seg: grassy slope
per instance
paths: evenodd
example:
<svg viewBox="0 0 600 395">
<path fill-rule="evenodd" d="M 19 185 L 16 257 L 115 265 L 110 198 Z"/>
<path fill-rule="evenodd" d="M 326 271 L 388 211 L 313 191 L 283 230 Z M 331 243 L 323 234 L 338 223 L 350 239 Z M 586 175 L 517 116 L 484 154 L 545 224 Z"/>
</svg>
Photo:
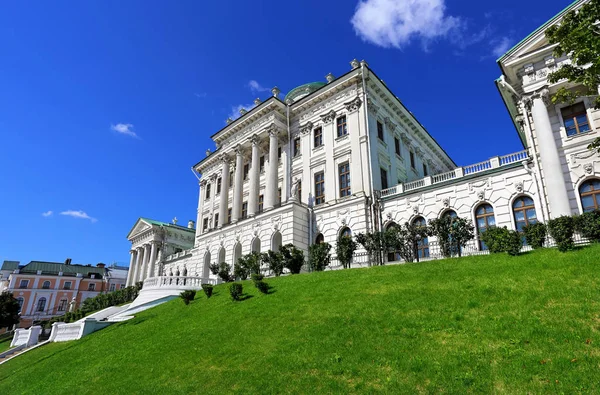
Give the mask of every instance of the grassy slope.
<svg viewBox="0 0 600 395">
<path fill-rule="evenodd" d="M 573 391 L 600 392 L 600 313 L 599 292 L 600 245 L 565 254 L 549 249 L 514 258 L 502 255 L 474 257 L 416 264 L 308 274 L 269 280 L 276 292 L 260 296 L 248 282 L 243 284 L 251 298 L 237 303 L 231 302 L 224 286 L 215 287 L 216 294 L 208 301 L 202 293 L 187 307 L 179 299 L 147 311 L 132 320 L 112 326 L 79 341 L 44 346 L 0 366 L 0 387 L 11 393 L 89 393 L 290 392 L 301 393 L 344 392 L 524 392 Z"/>
</svg>

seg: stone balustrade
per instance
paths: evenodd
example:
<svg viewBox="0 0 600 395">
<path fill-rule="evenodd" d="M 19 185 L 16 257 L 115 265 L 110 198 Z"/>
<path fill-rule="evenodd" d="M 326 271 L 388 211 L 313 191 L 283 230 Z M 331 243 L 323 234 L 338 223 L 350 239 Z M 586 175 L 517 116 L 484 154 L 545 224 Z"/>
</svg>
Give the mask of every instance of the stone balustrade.
<svg viewBox="0 0 600 395">
<path fill-rule="evenodd" d="M 216 285 L 222 282 L 221 280 L 202 277 L 176 276 L 161 276 L 159 277 L 155 277 L 149 278 L 144 281 L 142 291 L 157 289 L 195 290 L 200 289 L 202 284 L 207 284 Z"/>
<path fill-rule="evenodd" d="M 493 157 L 488 160 L 467 166 L 457 168 L 449 172 L 439 174 L 431 176 L 405 183 L 401 183 L 397 185 L 380 191 L 380 197 L 387 197 L 396 195 L 411 191 L 417 190 L 428 186 L 450 181 L 458 180 L 463 177 L 468 176 L 488 170 L 505 166 L 521 162 L 526 161 L 530 158 L 526 149 L 518 152 L 502 156 Z"/>
</svg>

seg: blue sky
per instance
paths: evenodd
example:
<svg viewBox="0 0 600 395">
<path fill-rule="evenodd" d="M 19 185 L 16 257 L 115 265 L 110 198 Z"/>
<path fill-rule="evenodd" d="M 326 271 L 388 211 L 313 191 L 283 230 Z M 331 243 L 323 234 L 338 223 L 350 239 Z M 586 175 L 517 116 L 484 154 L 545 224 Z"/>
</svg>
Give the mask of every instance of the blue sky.
<svg viewBox="0 0 600 395">
<path fill-rule="evenodd" d="M 196 216 L 198 185 L 190 167 L 204 157 L 206 148 L 214 148 L 209 136 L 225 125 L 225 119 L 240 106 L 249 106 L 255 97 L 268 98 L 270 88 L 277 85 L 284 93 L 303 83 L 323 80 L 328 72 L 338 76 L 348 71 L 351 59 L 365 59 L 460 166 L 522 149 L 520 142 L 492 81 L 501 74 L 495 62 L 498 56 L 569 4 L 564 0 L 505 0 L 501 2 L 442 0 L 298 1 L 217 1 L 195 1 L 52 1 L 4 2 L 0 16 L 0 131 L 2 138 L 0 161 L 1 198 L 0 259 L 63 261 L 69 256 L 75 263 L 128 262 L 130 245 L 125 236 L 140 215 L 166 221 L 176 216 L 183 224 Z"/>
</svg>

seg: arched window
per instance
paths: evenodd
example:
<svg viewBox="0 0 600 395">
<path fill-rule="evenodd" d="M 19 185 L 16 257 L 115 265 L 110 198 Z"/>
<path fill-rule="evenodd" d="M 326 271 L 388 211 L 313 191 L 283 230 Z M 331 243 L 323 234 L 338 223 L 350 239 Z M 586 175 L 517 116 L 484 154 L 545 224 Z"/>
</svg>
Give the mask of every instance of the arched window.
<svg viewBox="0 0 600 395">
<path fill-rule="evenodd" d="M 23 297 L 19 297 L 18 296 L 17 301 L 19 305 L 19 312 L 21 312 L 24 302 L 24 298 Z"/>
<path fill-rule="evenodd" d="M 232 267 L 236 264 L 238 260 L 242 255 L 242 247 L 240 242 L 237 242 L 234 248 L 233 258 Z"/>
<path fill-rule="evenodd" d="M 251 245 L 251 252 L 256 252 L 260 253 L 261 251 L 261 243 L 260 238 L 256 237 L 255 237 Z"/>
<path fill-rule="evenodd" d="M 208 251 L 207 251 L 204 256 L 203 273 L 203 277 L 205 278 L 209 277 L 210 273 L 211 255 L 212 254 Z"/>
<path fill-rule="evenodd" d="M 44 281 L 42 287 L 44 289 L 49 289 L 50 287 L 50 281 Z"/>
<path fill-rule="evenodd" d="M 446 210 L 442 215 L 442 217 L 446 217 L 455 218 L 457 217 L 457 213 L 454 210 L 450 209 L 448 210 Z"/>
<path fill-rule="evenodd" d="M 345 227 L 341 230 L 340 235 L 342 237 L 352 237 L 352 233 L 350 228 L 346 227 Z"/>
<path fill-rule="evenodd" d="M 493 208 L 490 204 L 484 203 L 477 207 L 476 212 L 476 221 L 478 235 L 490 228 L 495 226 L 495 220 Z M 487 249 L 487 247 L 483 241 L 479 241 L 481 251 Z"/>
<path fill-rule="evenodd" d="M 425 237 L 417 241 L 417 257 L 420 259 L 429 257 L 429 248 L 428 239 L 429 238 Z M 413 225 L 421 227 L 426 227 L 426 219 L 420 215 L 413 220 Z M 455 216 L 457 215 L 454 211 L 450 210 Z"/>
<path fill-rule="evenodd" d="M 600 210 L 600 179 L 591 179 L 581 184 L 579 188 L 580 197 L 582 206 L 583 212 L 587 212 L 596 210 Z"/>
<path fill-rule="evenodd" d="M 528 196 L 523 196 L 516 199 L 513 204 L 513 212 L 516 226 L 516 230 L 521 232 L 526 225 L 533 224 L 538 222 L 535 209 L 534 203 L 532 199 Z"/>
<path fill-rule="evenodd" d="M 46 304 L 46 298 L 42 297 L 43 298 L 38 299 L 38 301 L 36 309 L 37 312 L 43 312 L 45 308 Z"/>
<path fill-rule="evenodd" d="M 282 234 L 278 231 L 277 231 L 273 234 L 272 239 L 271 246 L 271 250 L 277 252 L 279 251 L 282 244 Z"/>
<path fill-rule="evenodd" d="M 226 256 L 226 251 L 224 247 L 221 247 L 219 251 L 218 257 L 219 259 L 217 263 L 225 262 Z"/>
<path fill-rule="evenodd" d="M 315 243 L 316 244 L 320 244 L 324 242 L 324 237 L 322 233 L 320 233 L 316 236 Z"/>
</svg>

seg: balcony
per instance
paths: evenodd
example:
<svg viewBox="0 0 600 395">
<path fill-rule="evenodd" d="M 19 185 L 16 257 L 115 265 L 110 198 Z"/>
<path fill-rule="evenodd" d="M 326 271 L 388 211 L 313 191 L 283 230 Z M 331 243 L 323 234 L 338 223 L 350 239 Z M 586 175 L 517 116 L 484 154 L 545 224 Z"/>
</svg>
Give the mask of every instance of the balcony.
<svg viewBox="0 0 600 395">
<path fill-rule="evenodd" d="M 401 183 L 395 186 L 380 191 L 380 197 L 387 197 L 405 193 L 433 185 L 443 183 L 489 170 L 499 168 L 528 160 L 529 156 L 526 150 L 502 156 L 492 158 L 488 160 L 467 166 L 457 168 L 452 171 L 431 176 L 405 183 Z"/>
</svg>

